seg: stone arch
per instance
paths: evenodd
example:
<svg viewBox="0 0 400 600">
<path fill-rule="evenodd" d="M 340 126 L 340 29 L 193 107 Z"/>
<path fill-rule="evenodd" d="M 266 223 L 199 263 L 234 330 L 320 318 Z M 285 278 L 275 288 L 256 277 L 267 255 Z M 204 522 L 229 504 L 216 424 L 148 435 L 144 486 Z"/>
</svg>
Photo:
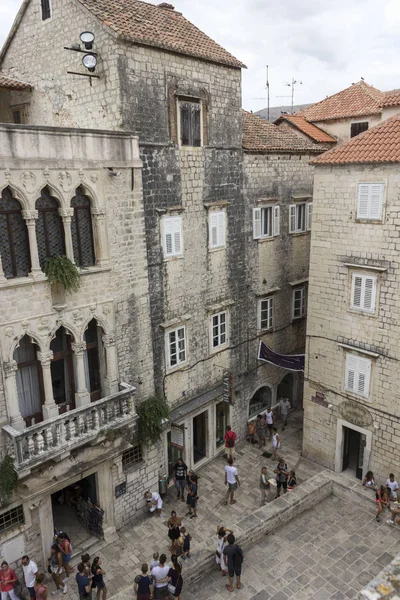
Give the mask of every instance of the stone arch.
<svg viewBox="0 0 400 600">
<path fill-rule="evenodd" d="M 35 195 L 35 203 L 40 197 L 44 188 L 48 188 L 50 195 L 58 202 L 60 210 L 66 208 L 70 205 L 65 201 L 65 195 L 62 190 L 52 183 L 48 181 L 42 181 L 35 192 L 34 197 Z"/>
<path fill-rule="evenodd" d="M 17 335 L 14 339 L 11 345 L 9 355 L 10 356 L 9 360 L 12 361 L 13 359 L 14 353 L 19 346 L 20 342 L 25 335 L 29 337 L 33 343 L 38 346 L 40 352 L 44 352 L 47 348 L 44 348 L 44 344 L 42 339 L 35 333 L 29 330 L 21 332 L 18 336 Z"/>
<path fill-rule="evenodd" d="M 272 406 L 273 394 L 273 386 L 267 383 L 265 383 L 260 386 L 257 389 L 249 399 L 248 408 L 248 419 L 255 418 L 257 414 L 265 412 L 268 406 Z"/>
<path fill-rule="evenodd" d="M 84 336 L 90 322 L 94 319 L 97 321 L 98 325 L 103 331 L 105 335 L 111 334 L 112 328 L 105 318 L 100 316 L 96 313 L 93 313 L 84 320 L 81 327 L 80 332 L 79 338 L 78 338 L 80 342 L 84 342 Z"/>
<path fill-rule="evenodd" d="M 278 385 L 277 398 L 278 400 L 283 397 L 288 398 L 290 403 L 293 407 L 297 399 L 294 398 L 295 378 L 295 374 L 292 372 L 288 372 L 283 377 Z"/>
<path fill-rule="evenodd" d="M 48 342 L 50 346 L 50 344 L 56 336 L 58 330 L 61 326 L 66 330 L 67 334 L 71 335 L 73 339 L 73 342 L 77 342 L 80 339 L 78 330 L 72 325 L 68 322 L 63 320 L 59 320 L 53 328 L 48 335 Z"/>
<path fill-rule="evenodd" d="M 9 188 L 11 191 L 14 198 L 21 204 L 22 210 L 30 210 L 35 207 L 32 206 L 30 201 L 25 194 L 19 187 L 14 184 L 9 182 L 5 182 L 4 184 L 0 184 L 0 196 L 4 189 Z"/>
<path fill-rule="evenodd" d="M 71 207 L 72 200 L 76 194 L 76 191 L 79 187 L 82 188 L 84 194 L 90 199 L 91 205 L 91 209 L 97 209 L 101 208 L 101 204 L 99 200 L 98 194 L 94 191 L 92 187 L 85 182 L 81 181 L 76 185 L 74 185 L 72 190 L 68 194 L 66 197 L 66 202 L 68 207 Z"/>
</svg>

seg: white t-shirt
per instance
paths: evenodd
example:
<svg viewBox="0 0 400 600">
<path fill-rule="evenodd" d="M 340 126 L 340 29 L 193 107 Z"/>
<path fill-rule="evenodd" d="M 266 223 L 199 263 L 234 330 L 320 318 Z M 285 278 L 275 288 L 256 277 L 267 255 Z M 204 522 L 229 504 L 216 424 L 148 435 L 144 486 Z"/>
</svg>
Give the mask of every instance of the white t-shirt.
<svg viewBox="0 0 400 600">
<path fill-rule="evenodd" d="M 387 479 L 386 484 L 387 487 L 391 487 L 390 488 L 392 492 L 392 497 L 396 496 L 399 489 L 399 486 L 396 480 L 392 482 L 390 479 Z"/>
<path fill-rule="evenodd" d="M 289 410 L 290 410 L 291 406 L 288 400 L 286 399 L 282 399 L 279 401 L 281 413 L 284 414 L 288 414 Z"/>
<path fill-rule="evenodd" d="M 154 586 L 158 588 L 163 587 L 168 585 L 168 582 L 158 583 L 157 584 L 157 580 L 162 580 L 166 578 L 170 569 L 170 567 L 166 565 L 162 567 L 160 566 L 154 567 L 152 570 L 152 575 L 154 579 Z"/>
<path fill-rule="evenodd" d="M 272 411 L 270 412 L 266 412 L 265 415 L 266 423 L 270 425 L 273 424 L 273 415 Z"/>
<path fill-rule="evenodd" d="M 22 566 L 24 574 L 25 583 L 26 587 L 30 588 L 34 587 L 35 581 L 36 581 L 36 577 L 35 576 L 38 571 L 38 567 L 34 561 L 30 560 L 27 566 L 23 565 Z"/>
<path fill-rule="evenodd" d="M 225 466 L 225 471 L 227 479 L 228 484 L 235 484 L 236 482 L 236 477 L 238 474 L 236 467 L 228 465 Z"/>
</svg>

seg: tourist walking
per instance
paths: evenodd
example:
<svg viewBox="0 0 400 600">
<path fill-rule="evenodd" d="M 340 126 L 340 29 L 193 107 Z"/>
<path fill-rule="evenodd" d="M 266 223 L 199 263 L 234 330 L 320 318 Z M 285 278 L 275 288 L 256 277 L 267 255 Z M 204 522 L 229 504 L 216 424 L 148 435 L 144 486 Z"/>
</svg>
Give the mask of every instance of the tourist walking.
<svg viewBox="0 0 400 600">
<path fill-rule="evenodd" d="M 233 534 L 228 534 L 227 539 L 228 545 L 224 549 L 223 553 L 226 561 L 228 571 L 229 579 L 229 584 L 226 585 L 226 589 L 231 592 L 235 591 L 234 590 L 233 583 L 234 577 L 236 574 L 236 585 L 237 589 L 241 589 L 241 580 L 240 582 L 241 575 L 242 565 L 244 557 L 243 551 L 239 546 L 235 544 L 235 538 Z"/>
<path fill-rule="evenodd" d="M 70 566 L 70 562 L 72 558 L 72 548 L 69 536 L 65 532 L 61 532 L 58 537 L 61 542 L 61 550 L 63 557 L 63 566 L 66 573 L 66 578 L 62 581 L 66 582 L 69 578 L 73 569 Z"/>
<path fill-rule="evenodd" d="M 266 412 L 265 415 L 265 419 L 269 440 L 270 438 L 271 440 L 274 421 L 273 411 L 272 413 L 271 407 L 268 407 Z"/>
<path fill-rule="evenodd" d="M 260 448 L 265 445 L 266 441 L 266 422 L 263 415 L 259 414 L 257 415 L 256 424 L 256 433 L 258 441 L 258 447 Z"/>
<path fill-rule="evenodd" d="M 197 481 L 197 476 L 192 472 L 189 478 L 189 483 L 187 487 L 187 498 L 186 503 L 188 507 L 188 511 L 185 516 L 189 516 L 191 519 L 197 517 L 197 509 L 196 505 L 198 497 L 197 494 L 198 490 Z"/>
<path fill-rule="evenodd" d="M 279 401 L 280 411 L 280 415 L 282 427 L 282 431 L 283 430 L 287 424 L 288 416 L 291 409 L 291 405 L 288 399 L 289 398 L 281 398 Z"/>
<path fill-rule="evenodd" d="M 273 427 L 272 443 L 273 449 L 273 458 L 279 458 L 278 450 L 280 449 L 281 445 L 281 440 L 276 427 Z"/>
<path fill-rule="evenodd" d="M 34 588 L 36 580 L 36 576 L 38 573 L 38 568 L 35 562 L 30 559 L 28 555 L 24 555 L 21 560 L 22 564 L 24 579 L 25 586 L 28 590 L 30 598 L 34 599 L 36 595 L 35 588 Z"/>
<path fill-rule="evenodd" d="M 100 600 L 100 597 L 102 597 L 102 600 L 106 600 L 107 594 L 107 589 L 103 577 L 105 573 L 101 566 L 102 562 L 101 558 L 98 556 L 96 556 L 93 561 L 91 569 L 93 577 L 92 578 L 92 589 L 97 588 L 96 596 L 96 600 Z"/>
<path fill-rule="evenodd" d="M 154 589 L 154 596 L 155 600 L 163 600 L 169 596 L 168 584 L 168 580 L 169 566 L 165 565 L 166 561 L 166 555 L 161 553 L 159 560 L 159 566 L 153 568 L 152 573 Z"/>
<path fill-rule="evenodd" d="M 148 566 L 145 562 L 141 568 L 141 574 L 136 576 L 134 583 L 134 591 L 137 596 L 137 600 L 149 600 L 153 595 L 154 586 L 153 585 L 153 579 L 152 575 L 148 575 Z"/>
<path fill-rule="evenodd" d="M 187 467 L 182 458 L 179 458 L 173 467 L 174 479 L 175 486 L 177 490 L 177 499 L 185 500 L 184 496 L 185 492 L 185 481 L 187 473 Z"/>
<path fill-rule="evenodd" d="M 190 544 L 192 539 L 190 534 L 188 533 L 187 532 L 185 527 L 181 527 L 180 530 L 181 537 L 183 538 L 182 553 L 182 559 L 190 558 L 191 557 L 190 550 Z"/>
<path fill-rule="evenodd" d="M 0 580 L 1 600 L 7 600 L 7 596 L 9 596 L 11 600 L 19 600 L 14 590 L 16 583 L 17 585 L 18 580 L 17 576 L 14 570 L 10 568 L 7 562 L 5 561 L 1 562 Z"/>
<path fill-rule="evenodd" d="M 264 466 L 261 470 L 260 479 L 261 501 L 261 507 L 265 505 L 266 501 L 267 494 L 270 490 L 270 486 L 267 468 Z"/>
<path fill-rule="evenodd" d="M 171 541 L 170 552 L 173 552 L 174 550 L 175 541 L 180 537 L 180 528 L 182 520 L 181 518 L 177 516 L 175 511 L 171 511 L 171 516 L 168 520 L 167 524 L 168 528 L 168 536 Z"/>
<path fill-rule="evenodd" d="M 392 472 L 386 482 L 386 486 L 391 490 L 390 496 L 391 500 L 393 500 L 397 501 L 398 497 L 399 487 L 398 482 L 396 481 L 393 473 Z"/>
<path fill-rule="evenodd" d="M 168 576 L 171 579 L 168 585 L 169 593 L 175 598 L 180 599 L 181 592 L 183 587 L 182 570 L 181 566 L 176 555 L 174 553 L 171 557 L 172 567 L 169 569 Z"/>
<path fill-rule="evenodd" d="M 48 587 L 43 583 L 45 578 L 45 574 L 37 574 L 36 576 L 36 580 L 34 585 L 35 595 L 35 599 L 38 600 L 47 600 L 48 594 Z"/>
<path fill-rule="evenodd" d="M 51 548 L 51 555 L 49 559 L 49 567 L 53 581 L 56 586 L 56 591 L 52 592 L 52 595 L 55 595 L 61 588 L 64 595 L 67 593 L 67 585 L 61 580 L 63 569 L 63 556 L 60 548 L 57 544 L 53 544 Z"/>
<path fill-rule="evenodd" d="M 76 580 L 78 588 L 78 592 L 80 600 L 92 600 L 92 577 L 90 576 L 90 572 L 83 562 L 80 562 L 77 568 Z"/>
<path fill-rule="evenodd" d="M 237 488 L 240 484 L 237 468 L 233 464 L 233 460 L 231 456 L 228 460 L 228 465 L 225 466 L 225 485 L 228 485 L 228 489 L 225 501 L 226 506 L 230 497 L 230 503 L 231 505 L 235 503 L 234 494 Z"/>
<path fill-rule="evenodd" d="M 237 436 L 235 432 L 233 432 L 231 427 L 229 424 L 226 428 L 226 432 L 224 437 L 225 443 L 225 453 L 227 458 L 229 459 L 231 457 L 233 460 L 235 457 L 235 448 Z"/>
<path fill-rule="evenodd" d="M 280 495 L 281 486 L 283 489 L 285 495 L 287 492 L 287 482 L 289 475 L 288 467 L 284 460 L 281 458 L 274 472 L 276 475 L 277 489 L 277 493 L 275 497 L 277 499 Z"/>
</svg>

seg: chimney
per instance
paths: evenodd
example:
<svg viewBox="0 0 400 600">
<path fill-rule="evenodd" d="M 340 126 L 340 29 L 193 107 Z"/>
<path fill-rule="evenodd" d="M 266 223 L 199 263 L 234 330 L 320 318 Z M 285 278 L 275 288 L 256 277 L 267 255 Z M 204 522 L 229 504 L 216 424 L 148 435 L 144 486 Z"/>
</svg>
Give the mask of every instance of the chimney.
<svg viewBox="0 0 400 600">
<path fill-rule="evenodd" d="M 160 8 L 168 10 L 175 10 L 175 7 L 173 5 L 166 2 L 163 2 L 159 4 L 158 3 L 157 7 Z"/>
</svg>

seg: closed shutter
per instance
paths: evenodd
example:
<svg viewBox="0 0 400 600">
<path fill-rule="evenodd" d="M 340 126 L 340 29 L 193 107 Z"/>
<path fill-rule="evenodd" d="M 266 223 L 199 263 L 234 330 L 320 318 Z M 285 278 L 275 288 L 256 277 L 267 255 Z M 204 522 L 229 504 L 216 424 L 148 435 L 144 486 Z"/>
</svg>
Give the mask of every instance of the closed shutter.
<svg viewBox="0 0 400 600">
<path fill-rule="evenodd" d="M 168 219 L 164 219 L 163 225 L 164 233 L 164 250 L 165 256 L 169 256 L 173 255 L 173 230 L 172 223 L 171 219 L 166 218 Z"/>
<path fill-rule="evenodd" d="M 365 184 L 359 184 L 358 205 L 358 212 L 357 214 L 358 218 L 368 218 L 369 194 L 369 185 Z"/>
<path fill-rule="evenodd" d="M 353 275 L 352 298 L 352 307 L 357 308 L 361 308 L 362 285 L 363 280 L 362 276 Z"/>
<path fill-rule="evenodd" d="M 312 217 L 313 205 L 311 202 L 307 204 L 307 230 L 309 230 L 310 232 L 312 225 Z"/>
<path fill-rule="evenodd" d="M 182 254 L 182 222 L 181 217 L 165 217 L 162 222 L 163 232 L 163 242 L 164 256 L 174 256 Z"/>
<path fill-rule="evenodd" d="M 380 220 L 382 216 L 383 196 L 384 184 L 359 184 L 358 193 L 358 203 L 357 218 L 363 219 Z"/>
<path fill-rule="evenodd" d="M 201 147 L 201 116 L 200 105 L 196 106 L 192 106 L 192 117 L 193 139 L 193 146 L 197 147 Z"/>
<path fill-rule="evenodd" d="M 218 222 L 217 213 L 211 213 L 210 216 L 210 247 L 213 248 L 217 247 L 218 243 Z"/>
<path fill-rule="evenodd" d="M 253 211 L 253 239 L 259 239 L 261 236 L 261 209 L 259 208 L 254 208 Z"/>
<path fill-rule="evenodd" d="M 290 205 L 289 208 L 289 233 L 292 233 L 296 231 L 296 205 Z"/>
<path fill-rule="evenodd" d="M 370 218 L 375 220 L 381 219 L 382 213 L 383 188 L 382 184 L 372 184 L 370 187 Z"/>
<path fill-rule="evenodd" d="M 177 255 L 181 254 L 182 250 L 182 237 L 181 218 L 175 218 L 173 222 L 174 247 L 174 254 Z"/>
<path fill-rule="evenodd" d="M 280 206 L 274 206 L 273 209 L 273 235 L 276 236 L 280 235 Z"/>
<path fill-rule="evenodd" d="M 218 246 L 224 246 L 225 244 L 225 213 L 223 212 L 219 212 L 221 213 L 218 213 L 217 221 L 218 227 Z"/>
<path fill-rule="evenodd" d="M 364 310 L 370 311 L 374 311 L 375 305 L 375 300 L 376 278 L 374 277 L 364 277 L 364 291 L 363 306 Z"/>
<path fill-rule="evenodd" d="M 180 115 L 181 117 L 180 122 L 181 146 L 188 146 L 190 143 L 190 106 L 186 104 L 181 104 L 180 109 Z"/>
<path fill-rule="evenodd" d="M 210 248 L 215 248 L 220 247 L 225 245 L 225 212 L 211 212 L 209 216 L 209 236 Z"/>
<path fill-rule="evenodd" d="M 350 354 L 346 354 L 346 382 L 345 389 L 351 392 L 364 397 L 368 397 L 369 393 L 371 368 L 371 360 Z"/>
<path fill-rule="evenodd" d="M 352 279 L 351 308 L 359 309 L 370 312 L 374 312 L 375 308 L 376 290 L 376 286 L 377 280 L 376 276 L 369 276 L 361 274 L 353 274 Z"/>
</svg>

